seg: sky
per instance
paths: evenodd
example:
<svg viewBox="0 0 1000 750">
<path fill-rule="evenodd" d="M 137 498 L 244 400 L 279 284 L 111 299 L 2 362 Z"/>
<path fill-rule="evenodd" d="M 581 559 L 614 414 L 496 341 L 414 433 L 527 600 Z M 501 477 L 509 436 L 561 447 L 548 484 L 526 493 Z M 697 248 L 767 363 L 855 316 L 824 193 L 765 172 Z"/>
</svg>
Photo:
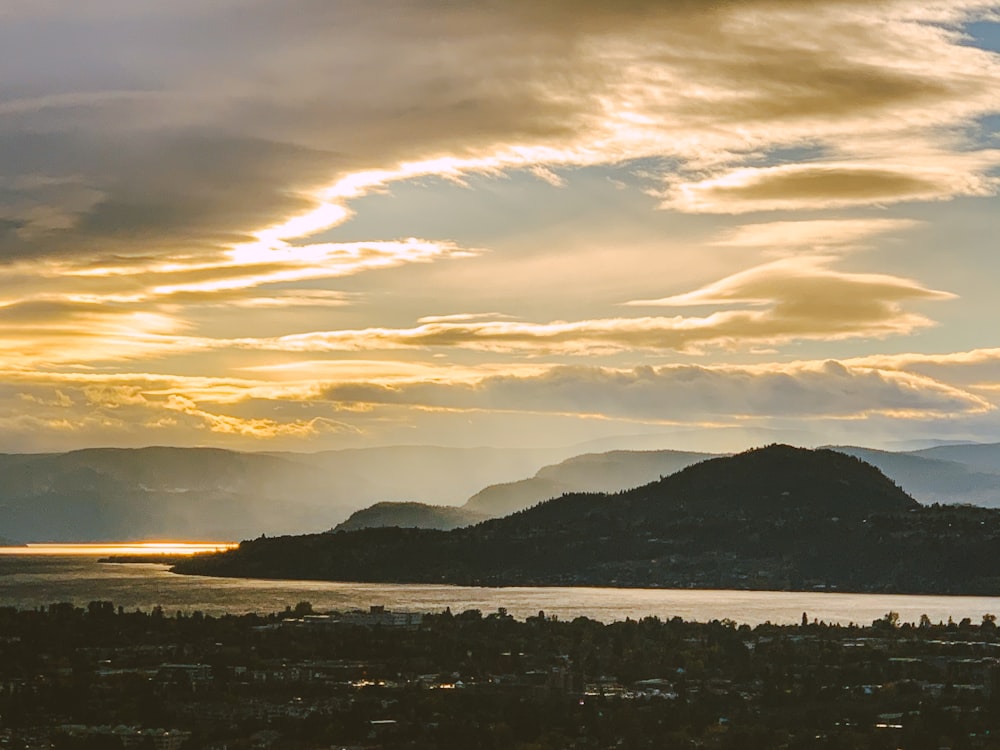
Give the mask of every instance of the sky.
<svg viewBox="0 0 1000 750">
<path fill-rule="evenodd" d="M 159 3 L 112 0 L 6 0 L 0 7 L 0 436 L 1 451 L 59 451 L 91 446 L 208 445 L 244 450 L 315 450 L 397 444 L 557 446 L 651 434 L 665 447 L 728 451 L 772 441 L 898 447 L 925 440 L 1000 441 L 1000 201 L 1000 4 L 983 0 L 487 0 L 468 4 L 449 0 L 175 0 Z"/>
</svg>

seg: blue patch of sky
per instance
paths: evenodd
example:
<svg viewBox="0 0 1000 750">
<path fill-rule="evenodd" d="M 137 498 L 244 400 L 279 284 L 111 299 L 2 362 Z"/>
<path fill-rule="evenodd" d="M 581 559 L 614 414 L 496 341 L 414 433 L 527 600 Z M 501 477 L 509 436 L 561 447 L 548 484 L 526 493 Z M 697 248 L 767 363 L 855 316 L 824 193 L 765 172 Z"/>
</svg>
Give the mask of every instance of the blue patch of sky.
<svg viewBox="0 0 1000 750">
<path fill-rule="evenodd" d="M 972 134 L 974 139 L 978 142 L 987 144 L 993 146 L 1000 144 L 1000 114 L 992 114 L 979 119 L 974 126 Z"/>
<path fill-rule="evenodd" d="M 978 47 L 991 50 L 996 52 L 1000 52 L 1000 23 L 988 21 L 976 21 L 965 26 L 963 30 L 972 38 L 972 44 Z"/>
<path fill-rule="evenodd" d="M 808 145 L 773 149 L 755 158 L 747 159 L 747 166 L 761 167 L 812 162 L 824 160 L 829 157 L 829 150 L 825 147 L 818 145 Z"/>
<path fill-rule="evenodd" d="M 964 31 L 970 35 L 972 44 L 977 47 L 1000 53 L 1000 22 L 990 21 L 978 21 L 964 26 Z M 991 145 L 996 145 L 1000 140 L 1000 114 L 995 114 L 978 119 L 974 135 L 981 142 Z"/>
</svg>

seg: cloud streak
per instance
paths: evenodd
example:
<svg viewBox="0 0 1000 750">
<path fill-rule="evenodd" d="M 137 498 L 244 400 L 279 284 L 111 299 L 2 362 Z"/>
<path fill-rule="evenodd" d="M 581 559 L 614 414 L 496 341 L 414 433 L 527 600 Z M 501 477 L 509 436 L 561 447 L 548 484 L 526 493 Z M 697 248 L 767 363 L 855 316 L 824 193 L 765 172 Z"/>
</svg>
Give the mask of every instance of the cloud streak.
<svg viewBox="0 0 1000 750">
<path fill-rule="evenodd" d="M 734 348 L 799 340 L 833 340 L 906 334 L 932 324 L 928 318 L 902 309 L 905 301 L 950 300 L 954 295 L 925 288 L 912 280 L 882 274 L 854 274 L 828 269 L 829 258 L 806 257 L 781 260 L 745 271 L 689 293 L 659 299 L 630 301 L 628 306 L 681 307 L 715 305 L 740 306 L 744 309 L 725 310 L 701 316 L 623 317 L 564 322 L 532 323 L 519 321 L 466 319 L 462 316 L 436 320 L 408 329 L 379 328 L 303 333 L 267 339 L 240 339 L 203 345 L 294 352 L 324 352 L 424 348 L 453 348 L 495 352 L 585 355 L 637 350 L 665 350 L 696 351 L 707 346 Z"/>
<path fill-rule="evenodd" d="M 242 444 L 383 435 L 381 419 L 413 426 L 434 410 L 560 414 L 689 424 L 775 418 L 907 419 L 989 414 L 993 361 L 962 362 L 975 354 L 847 357 L 837 344 L 837 363 L 766 363 L 760 349 L 926 335 L 967 297 L 969 286 L 919 263 L 900 274 L 899 259 L 937 240 L 934 212 L 996 200 L 1000 151 L 987 129 L 1000 108 L 1000 54 L 976 46 L 962 28 L 996 11 L 992 0 L 744 0 L 722 3 L 664 0 L 442 3 L 437 0 L 176 2 L 145 6 L 114 0 L 12 0 L 0 14 L 0 367 L 10 377 L 0 391 L 0 423 L 20 435 L 191 436 Z M 481 202 L 450 200 L 441 183 L 469 188 Z M 529 180 L 545 205 L 510 194 Z M 602 268 L 648 258 L 607 281 Z M 987 320 L 982 301 L 965 309 L 963 320 Z M 614 199 L 594 185 L 611 179 L 624 186 Z M 729 352 L 760 367 L 726 364 Z M 661 364 L 696 356 L 700 366 Z M 955 236 L 955 253 L 973 241 Z"/>
<path fill-rule="evenodd" d="M 446 386 L 435 382 L 377 386 L 360 383 L 333 386 L 324 392 L 325 398 L 336 401 L 452 408 L 586 414 L 651 421 L 686 422 L 713 419 L 737 420 L 754 417 L 818 417 L 852 418 L 883 414 L 905 417 L 949 416 L 992 411 L 993 405 L 982 397 L 919 375 L 849 366 L 833 361 L 761 368 L 680 366 L 644 367 L 627 370 L 587 367 L 558 367 L 536 376 L 493 376 L 471 384 Z"/>
<path fill-rule="evenodd" d="M 983 173 L 997 158 L 969 162 L 968 143 L 955 143 L 955 127 L 998 109 L 997 56 L 968 45 L 953 25 L 993 7 L 981 0 L 950 0 L 940 3 L 746 2 L 708 6 L 683 2 L 578 8 L 554 2 L 532 11 L 516 0 L 489 4 L 474 11 L 433 2 L 391 3 L 389 8 L 351 1 L 326 8 L 301 0 L 275 8 L 258 2 L 201 9 L 184 3 L 144 14 L 122 13 L 120 3 L 103 0 L 85 15 L 60 2 L 62 25 L 46 7 L 10 15 L 0 42 L 0 62 L 21 94 L 8 100 L 0 122 L 0 155 L 14 176 L 78 181 L 93 203 L 51 193 L 40 197 L 43 210 L 61 221 L 40 223 L 28 206 L 9 213 L 6 257 L 76 253 L 83 243 L 125 253 L 138 241 L 149 251 L 176 253 L 181 246 L 204 253 L 251 241 L 268 227 L 286 226 L 296 238 L 343 221 L 351 197 L 415 175 L 608 162 L 663 155 L 711 173 L 779 147 L 817 144 L 840 152 L 837 162 L 729 171 L 677 183 L 666 202 L 684 210 L 746 210 L 790 205 L 789 191 L 804 187 L 815 204 L 838 205 L 857 200 L 933 199 L 994 189 Z M 864 159 L 873 139 L 921 145 L 936 152 L 933 168 L 892 168 Z M 22 42 L 29 24 L 35 33 L 31 49 Z M 67 45 L 67 34 L 90 41 L 88 45 Z M 108 65 L 108 48 L 117 49 L 118 66 Z M 296 216 L 313 216 L 313 221 L 288 224 Z M 357 174 L 382 175 L 358 184 Z"/>
<path fill-rule="evenodd" d="M 188 444 L 226 444 L 235 439 L 249 442 L 276 441 L 288 447 L 377 436 L 420 415 L 463 414 L 519 419 L 522 425 L 545 417 L 664 426 L 724 427 L 777 422 L 808 424 L 815 420 L 841 420 L 877 423 L 888 420 L 926 424 L 983 421 L 997 412 L 991 395 L 911 372 L 829 360 L 755 365 L 672 365 L 619 368 L 587 366 L 550 366 L 515 372 L 439 367 L 414 368 L 401 362 L 395 379 L 352 378 L 350 365 L 341 369 L 342 379 L 301 378 L 275 383 L 264 370 L 248 378 L 199 378 L 147 373 L 50 373 L 34 371 L 5 371 L 0 389 L 0 423 L 6 427 L 8 439 L 70 446 L 98 442 L 145 444 L 158 438 Z"/>
</svg>

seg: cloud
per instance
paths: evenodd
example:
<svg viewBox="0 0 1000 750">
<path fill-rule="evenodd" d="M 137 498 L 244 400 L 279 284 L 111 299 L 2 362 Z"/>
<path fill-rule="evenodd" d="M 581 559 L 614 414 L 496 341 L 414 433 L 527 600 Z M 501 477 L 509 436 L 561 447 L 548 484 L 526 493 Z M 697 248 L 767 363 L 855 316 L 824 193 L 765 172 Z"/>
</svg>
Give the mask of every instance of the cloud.
<svg viewBox="0 0 1000 750">
<path fill-rule="evenodd" d="M 3 443 L 8 449 L 69 448 L 97 444 L 140 445 L 167 442 L 252 448 L 264 441 L 289 448 L 342 446 L 391 434 L 400 439 L 406 430 L 444 424 L 457 441 L 467 417 L 482 425 L 486 419 L 521 437 L 535 425 L 559 423 L 570 438 L 574 433 L 566 425 L 602 422 L 656 426 L 748 429 L 769 424 L 812 429 L 818 422 L 919 423 L 932 433 L 935 425 L 982 425 L 996 419 L 992 396 L 915 373 L 828 360 L 755 365 L 673 365 L 627 368 L 584 366 L 487 367 L 421 366 L 400 363 L 392 377 L 380 377 L 393 363 L 374 369 L 371 362 L 337 362 L 278 373 L 261 368 L 247 378 L 202 378 L 150 373 L 3 371 L 0 387 L 0 423 L 6 430 Z"/>
<path fill-rule="evenodd" d="M 658 299 L 629 301 L 626 305 L 676 307 L 741 303 L 759 304 L 776 303 L 778 311 L 790 317 L 870 320 L 875 319 L 891 319 L 899 313 L 897 303 L 910 299 L 938 300 L 951 299 L 954 295 L 925 288 L 915 281 L 885 274 L 866 274 L 839 272 L 826 267 L 832 258 L 806 256 L 779 260 L 741 272 L 692 292 Z"/>
<path fill-rule="evenodd" d="M 962 24 L 996 9 L 988 0 L 741 0 L 737 2 L 630 0 L 624 3 L 500 0 L 471 7 L 432 0 L 266 2 L 262 0 L 138 4 L 115 0 L 13 0 L 0 7 L 0 265 L 0 355 L 8 372 L 34 373 L 8 401 L 37 409 L 38 429 L 115 436 L 200 434 L 233 441 L 351 434 L 330 403 L 312 407 L 318 386 L 353 375 L 378 391 L 410 378 L 475 390 L 485 360 L 554 389 L 560 377 L 547 371 L 551 357 L 617 355 L 616 364 L 642 362 L 650 352 L 703 352 L 711 347 L 749 352 L 793 342 L 900 336 L 932 325 L 919 306 L 951 295 L 897 275 L 851 273 L 833 268 L 834 257 L 914 225 L 913 221 L 863 215 L 867 206 L 995 194 L 998 154 L 977 125 L 1000 110 L 1000 58 L 963 37 Z M 476 254 L 448 232 L 413 240 L 401 217 L 368 236 L 349 223 L 374 204 L 361 199 L 431 175 L 461 182 L 473 174 L 532 173 L 567 194 L 587 176 L 572 166 L 639 164 L 664 209 L 680 213 L 724 214 L 852 208 L 849 218 L 779 216 L 708 238 L 714 264 L 728 246 L 795 256 L 732 275 L 732 266 L 691 264 L 690 277 L 723 279 L 682 294 L 674 287 L 649 290 L 655 278 L 638 266 L 633 290 L 601 296 L 587 282 L 602 273 L 560 248 L 527 246 L 532 235 L 516 224 L 506 228 L 489 283 L 510 286 L 505 254 L 537 257 L 546 272 L 578 263 L 579 299 L 563 308 L 534 299 L 515 306 L 462 284 L 442 261 Z M 728 404 L 726 386 L 743 378 L 756 414 L 770 408 L 765 381 L 815 395 L 825 384 L 885 396 L 887 409 L 965 412 L 977 403 L 930 381 L 927 368 L 846 364 L 848 375 L 813 367 L 754 380 L 748 371 L 657 371 L 651 381 L 693 381 L 692 402 Z M 603 371 L 576 379 L 642 392 L 643 371 Z M 708 218 L 660 216 L 676 249 Z M 531 406 L 517 383 L 497 380 L 490 397 Z M 831 414 L 865 414 L 865 398 L 841 395 Z M 133 376 L 156 362 L 175 376 Z M 196 379 L 198 373 L 229 371 L 250 378 Z M 615 300 L 660 296 L 627 308 L 608 308 Z M 432 372 L 435 354 L 458 370 Z M 363 274 L 390 269 L 388 286 Z M 628 317 L 647 303 L 661 314 Z M 30 428 L 13 406 L 4 418 Z M 326 351 L 343 362 L 317 364 Z"/>
<path fill-rule="evenodd" d="M 177 336 L 193 327 L 179 315 L 179 304 L 189 311 L 196 306 L 229 305 L 246 309 L 323 308 L 346 305 L 351 296 L 331 290 L 278 288 L 289 283 L 339 278 L 416 263 L 471 257 L 476 251 L 460 248 L 451 243 L 411 239 L 395 241 L 316 244 L 302 247 L 243 248 L 216 259 L 182 258 L 148 259 L 110 257 L 77 263 L 67 261 L 13 265 L 11 274 L 0 283 L 0 352 L 23 364 L 109 361 L 161 356 L 205 348 L 205 343 Z"/>
<path fill-rule="evenodd" d="M 456 349 L 536 355 L 549 354 L 593 355 L 635 350 L 666 350 L 697 351 L 706 346 L 741 348 L 800 340 L 837 340 L 862 337 L 875 338 L 905 334 L 933 324 L 927 317 L 904 310 L 903 302 L 953 299 L 953 295 L 921 286 L 915 281 L 890 275 L 847 273 L 826 267 L 833 259 L 807 256 L 780 260 L 741 272 L 692 292 L 657 299 L 629 301 L 627 306 L 680 307 L 719 305 L 743 307 L 699 316 L 623 317 L 537 323 L 505 319 L 483 319 L 478 315 L 432 316 L 414 328 L 375 328 L 317 331 L 273 337 L 224 339 L 176 338 L 179 348 L 211 350 L 232 349 L 275 351 L 288 353 L 369 351 L 411 349 Z"/>
<path fill-rule="evenodd" d="M 8 431 L 7 449 L 26 450 L 34 441 L 70 447 L 100 443 L 140 445 L 167 441 L 183 444 L 217 443 L 236 440 L 245 442 L 287 440 L 297 443 L 326 435 L 357 434 L 357 429 L 325 414 L 311 414 L 306 417 L 279 419 L 265 413 L 239 414 L 238 403 L 265 396 L 269 399 L 303 398 L 308 392 L 301 386 L 293 388 L 274 387 L 260 381 L 176 377 L 171 375 L 89 373 L 63 374 L 26 371 L 5 371 L 0 392 L 0 422 Z M 22 406 L 26 402 L 31 405 L 29 414 Z"/>
<path fill-rule="evenodd" d="M 321 207 L 328 186 L 369 170 L 383 170 L 388 181 L 415 175 L 417 163 L 430 173 L 527 167 L 551 178 L 551 167 L 663 155 L 680 161 L 680 168 L 739 164 L 781 146 L 834 145 L 859 157 L 873 138 L 935 144 L 941 174 L 896 170 L 849 159 L 825 167 L 746 175 L 746 184 L 724 191 L 718 179 L 678 181 L 700 199 L 680 207 L 725 210 L 721 203 L 785 205 L 787 191 L 799 186 L 829 206 L 865 194 L 869 199 L 936 198 L 992 188 L 962 154 L 975 144 L 954 142 L 956 128 L 999 108 L 997 56 L 969 45 L 954 26 L 991 8 L 984 0 L 946 0 L 940 3 L 852 2 L 628 3 L 608 7 L 550 2 L 533 9 L 519 0 L 504 0 L 475 9 L 429 0 L 375 6 L 356 0 L 326 6 L 304 0 L 274 6 L 261 2 L 123 9 L 118 0 L 98 0 L 84 13 L 67 1 L 9 8 L 0 38 L 0 65 L 5 71 L 0 157 L 9 175 L 75 181 L 87 199 L 49 193 L 10 212 L 3 244 L 5 258 L 79 254 L 84 247 L 128 255 L 140 243 L 145 253 L 209 255 L 255 238 L 255 233 Z M 343 219 L 343 212 L 332 211 L 327 226 Z"/>
<path fill-rule="evenodd" d="M 877 236 L 909 230 L 920 226 L 922 222 L 911 219 L 825 219 L 799 220 L 744 224 L 723 232 L 711 245 L 719 247 L 738 247 L 763 250 L 773 254 L 820 250 L 825 252 L 853 250 L 865 247 Z"/>
<path fill-rule="evenodd" d="M 268 337 L 215 338 L 190 334 L 187 322 L 169 313 L 143 312 L 143 302 L 153 296 L 203 305 L 220 296 L 252 308 L 254 298 L 234 296 L 257 276 L 218 277 L 218 269 L 210 265 L 197 272 L 170 270 L 133 273 L 135 288 L 130 297 L 118 298 L 109 295 L 45 296 L 0 306 L 0 349 L 25 366 L 43 363 L 94 362 L 185 353 L 236 350 L 292 353 L 418 349 L 444 349 L 510 353 L 590 355 L 629 351 L 698 351 L 708 346 L 743 348 L 801 340 L 832 340 L 905 334 L 932 324 L 926 317 L 903 309 L 905 302 L 947 300 L 954 295 L 926 288 L 914 281 L 892 275 L 847 273 L 829 268 L 832 258 L 806 256 L 784 259 L 746 270 L 688 293 L 656 299 L 629 301 L 627 306 L 680 307 L 720 305 L 730 308 L 705 315 L 597 318 L 539 323 L 483 313 L 425 317 L 413 328 L 369 328 L 316 331 Z M 314 266 L 308 255 L 301 263 L 271 272 L 287 281 L 321 272 L 328 275 L 400 264 L 400 255 L 409 263 L 463 252 L 431 243 L 410 242 L 384 253 L 377 249 L 349 253 L 344 265 Z M 342 297 L 328 294 L 280 293 L 262 298 L 262 308 L 340 304 Z M 101 281 L 119 271 L 105 266 L 86 270 L 87 277 Z"/>
<path fill-rule="evenodd" d="M 984 348 L 966 351 L 937 353 L 926 353 L 912 352 L 897 354 L 878 354 L 852 358 L 846 361 L 853 365 L 912 372 L 939 379 L 976 391 L 985 388 L 991 390 L 1000 382 L 1000 348 Z"/>
<path fill-rule="evenodd" d="M 890 165 L 855 163 L 814 163 L 761 168 L 743 168 L 697 182 L 675 184 L 666 192 L 662 207 L 693 213 L 743 213 L 747 212 L 833 208 L 849 206 L 949 199 L 961 195 L 991 195 L 996 189 L 996 179 L 956 170 L 955 165 L 937 170 L 924 170 L 900 164 Z M 995 159 L 1000 163 L 1000 152 Z"/>
<path fill-rule="evenodd" d="M 430 382 L 378 386 L 364 383 L 340 384 L 327 389 L 324 395 L 328 400 L 459 409 L 502 410 L 588 415 L 649 421 L 738 420 L 749 417 L 842 418 L 884 414 L 908 418 L 978 413 L 993 410 L 992 403 L 979 396 L 931 379 L 906 373 L 845 366 L 835 361 L 761 367 L 705 367 L 686 365 L 635 368 L 631 371 L 590 367 L 555 367 L 540 375 L 519 377 L 495 376 L 470 384 L 445 384 Z"/>
<path fill-rule="evenodd" d="M 187 328 L 184 323 L 168 315 L 119 305 L 75 300 L 43 298 L 0 305 L 0 356 L 6 366 L 31 366 L 41 363 L 56 365 L 101 360 L 134 359 L 162 354 L 177 348 L 177 333 Z"/>
</svg>

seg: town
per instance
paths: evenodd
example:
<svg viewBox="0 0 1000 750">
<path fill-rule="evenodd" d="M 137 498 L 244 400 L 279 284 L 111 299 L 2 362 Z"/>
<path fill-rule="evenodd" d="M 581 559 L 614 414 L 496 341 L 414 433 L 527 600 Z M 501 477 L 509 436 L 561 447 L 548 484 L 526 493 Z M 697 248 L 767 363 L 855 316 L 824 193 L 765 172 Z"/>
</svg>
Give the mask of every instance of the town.
<svg viewBox="0 0 1000 750">
<path fill-rule="evenodd" d="M 107 601 L 80 607 L 64 603 L 32 610 L 0 609 L 0 746 L 3 750 L 137 748 L 180 750 L 184 748 L 519 748 L 818 748 L 1000 748 L 1000 636 L 992 613 L 978 621 L 901 623 L 895 612 L 866 625 L 830 625 L 804 616 L 797 625 L 740 625 L 731 621 L 692 622 L 647 618 L 606 624 L 585 618 L 564 621 L 541 612 L 520 622 L 505 612 L 397 613 L 377 605 L 365 612 L 317 613 L 307 601 L 273 614 L 207 616 L 198 612 L 126 611 Z"/>
</svg>

